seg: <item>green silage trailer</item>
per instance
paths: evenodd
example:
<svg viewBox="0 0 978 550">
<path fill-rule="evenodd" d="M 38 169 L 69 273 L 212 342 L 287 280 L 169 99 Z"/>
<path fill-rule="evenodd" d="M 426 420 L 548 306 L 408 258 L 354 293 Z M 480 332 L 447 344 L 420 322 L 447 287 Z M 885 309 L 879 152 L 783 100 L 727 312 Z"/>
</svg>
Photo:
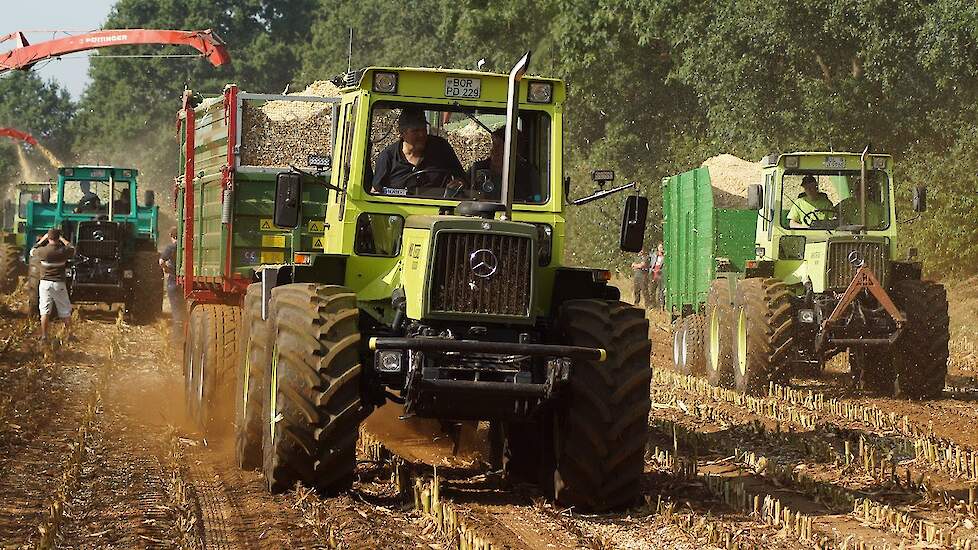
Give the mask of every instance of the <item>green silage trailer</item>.
<svg viewBox="0 0 978 550">
<path fill-rule="evenodd" d="M 755 258 L 754 230 L 757 220 L 757 210 L 714 208 L 714 192 L 708 167 L 702 167 L 662 179 L 663 210 L 663 243 L 665 251 L 665 291 L 666 307 L 674 325 L 673 364 L 681 371 L 690 373 L 700 370 L 693 366 L 704 361 L 702 352 L 706 329 L 703 314 L 709 292 L 718 272 L 744 272 L 748 262 Z"/>
<path fill-rule="evenodd" d="M 293 169 L 307 172 L 314 177 L 329 179 L 329 165 L 315 163 L 330 156 L 336 98 L 246 93 L 229 84 L 220 96 L 203 98 L 189 91 L 185 93 L 184 106 L 178 113 L 181 175 L 175 180 L 174 197 L 179 227 L 177 273 L 188 301 L 188 311 L 196 303 L 204 303 L 240 306 L 247 286 L 253 282 L 255 270 L 265 265 L 311 264 L 315 255 L 322 253 L 327 189 L 322 185 L 307 185 L 301 198 L 302 224 L 291 231 L 277 227 L 272 222 L 276 174 Z"/>
</svg>

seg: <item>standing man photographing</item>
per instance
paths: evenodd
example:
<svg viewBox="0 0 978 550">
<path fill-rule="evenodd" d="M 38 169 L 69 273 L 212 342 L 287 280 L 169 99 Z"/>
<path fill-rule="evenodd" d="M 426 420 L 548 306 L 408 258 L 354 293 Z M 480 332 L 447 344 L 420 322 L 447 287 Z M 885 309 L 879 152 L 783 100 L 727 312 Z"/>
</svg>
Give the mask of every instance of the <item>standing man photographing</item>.
<svg viewBox="0 0 978 550">
<path fill-rule="evenodd" d="M 31 258 L 37 258 L 40 264 L 41 274 L 39 285 L 39 311 L 41 319 L 41 333 L 43 342 L 47 342 L 52 311 L 56 308 L 58 316 L 64 323 L 66 337 L 70 326 L 71 306 L 66 283 L 65 273 L 68 260 L 73 256 L 75 251 L 71 244 L 64 238 L 60 229 L 52 228 L 38 240 L 31 252 Z"/>
</svg>

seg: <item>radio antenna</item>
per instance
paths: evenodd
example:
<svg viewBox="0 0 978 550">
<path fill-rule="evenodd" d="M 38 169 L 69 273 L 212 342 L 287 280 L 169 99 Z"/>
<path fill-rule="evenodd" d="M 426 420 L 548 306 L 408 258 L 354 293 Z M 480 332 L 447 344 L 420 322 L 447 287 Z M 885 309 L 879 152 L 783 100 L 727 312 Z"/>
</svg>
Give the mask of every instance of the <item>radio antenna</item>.
<svg viewBox="0 0 978 550">
<path fill-rule="evenodd" d="M 348 73 L 352 71 L 352 55 L 353 49 L 354 31 L 353 27 L 350 27 L 349 32 L 348 60 Z"/>
</svg>

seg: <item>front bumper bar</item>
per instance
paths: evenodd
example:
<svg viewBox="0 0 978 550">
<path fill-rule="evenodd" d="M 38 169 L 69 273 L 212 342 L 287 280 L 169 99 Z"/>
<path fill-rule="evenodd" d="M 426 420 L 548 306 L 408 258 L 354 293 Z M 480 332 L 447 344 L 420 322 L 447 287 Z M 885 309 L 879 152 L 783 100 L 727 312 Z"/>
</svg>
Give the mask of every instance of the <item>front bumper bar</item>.
<svg viewBox="0 0 978 550">
<path fill-rule="evenodd" d="M 484 353 L 506 355 L 523 355 L 556 357 L 603 362 L 608 357 L 605 349 L 558 345 L 468 340 L 456 340 L 441 338 L 379 337 L 371 337 L 368 344 L 370 350 L 414 350 L 424 352 Z"/>
</svg>

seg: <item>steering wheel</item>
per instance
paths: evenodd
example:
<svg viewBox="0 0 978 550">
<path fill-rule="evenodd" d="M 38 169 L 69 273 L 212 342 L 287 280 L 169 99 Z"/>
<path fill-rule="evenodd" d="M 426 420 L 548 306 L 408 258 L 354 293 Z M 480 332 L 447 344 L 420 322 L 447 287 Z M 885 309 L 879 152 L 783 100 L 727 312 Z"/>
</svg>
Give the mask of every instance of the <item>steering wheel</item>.
<svg viewBox="0 0 978 550">
<path fill-rule="evenodd" d="M 454 198 L 462 191 L 464 184 L 456 185 L 452 185 L 452 176 L 454 175 L 452 170 L 441 168 L 427 168 L 410 173 L 397 182 L 391 181 L 391 187 L 417 188 L 426 187 L 431 187 L 444 188 L 442 195 L 443 198 Z M 422 179 L 422 176 L 430 175 L 440 175 L 434 184 L 429 184 Z M 416 185 L 408 185 L 413 179 Z"/>
<path fill-rule="evenodd" d="M 100 198 L 96 195 L 89 195 L 80 200 L 76 206 L 75 210 L 76 214 L 85 210 L 98 210 L 100 207 Z"/>
<path fill-rule="evenodd" d="M 828 219 L 837 219 L 837 213 L 835 209 L 816 209 L 811 211 L 804 214 L 802 221 L 806 226 L 812 227 L 815 222 L 825 221 L 827 220 L 820 220 L 815 216 L 819 213 L 825 213 L 829 214 L 830 218 Z"/>
</svg>

